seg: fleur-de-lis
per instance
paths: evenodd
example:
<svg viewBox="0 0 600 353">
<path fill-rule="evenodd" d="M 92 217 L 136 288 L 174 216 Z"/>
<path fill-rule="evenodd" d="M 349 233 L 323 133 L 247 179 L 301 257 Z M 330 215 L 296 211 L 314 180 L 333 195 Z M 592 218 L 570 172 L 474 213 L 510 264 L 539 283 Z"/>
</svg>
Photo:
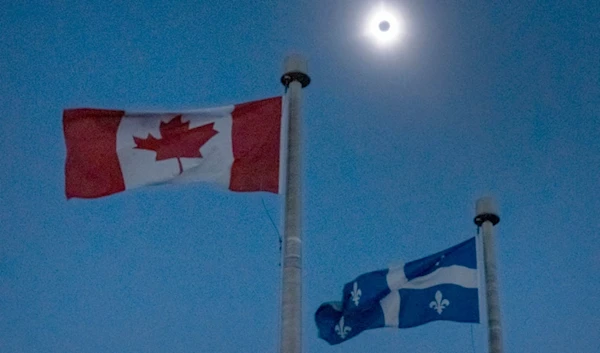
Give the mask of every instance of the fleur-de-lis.
<svg viewBox="0 0 600 353">
<path fill-rule="evenodd" d="M 435 264 L 435 266 L 439 266 L 442 260 L 444 260 L 445 256 L 444 254 L 442 255 L 441 256 Z"/>
<path fill-rule="evenodd" d="M 443 310 L 448 306 L 449 306 L 450 302 L 446 299 L 442 299 L 442 295 L 441 291 L 438 290 L 435 294 L 435 301 L 430 302 L 429 307 L 437 311 L 437 313 L 441 315 Z"/>
<path fill-rule="evenodd" d="M 347 326 L 344 326 L 344 317 L 342 316 L 340 320 L 338 325 L 335 326 L 335 330 L 338 335 L 343 339 L 345 339 L 349 331 L 350 332 L 351 331 L 351 327 Z"/>
<path fill-rule="evenodd" d="M 354 282 L 353 289 L 351 293 L 350 292 L 352 301 L 355 303 L 355 306 L 358 306 L 360 298 L 362 294 L 362 292 L 358 287 L 358 286 L 357 282 Z"/>
</svg>

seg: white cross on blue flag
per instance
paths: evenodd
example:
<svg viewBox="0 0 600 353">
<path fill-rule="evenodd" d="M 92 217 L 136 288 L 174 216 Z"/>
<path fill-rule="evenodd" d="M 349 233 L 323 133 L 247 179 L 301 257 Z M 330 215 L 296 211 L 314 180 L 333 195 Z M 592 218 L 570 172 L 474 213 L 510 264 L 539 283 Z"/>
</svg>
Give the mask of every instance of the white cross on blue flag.
<svg viewBox="0 0 600 353">
<path fill-rule="evenodd" d="M 363 274 L 343 287 L 343 302 L 329 302 L 321 305 L 314 316 L 319 332 L 319 337 L 331 344 L 339 344 L 357 335 L 365 330 L 382 327 L 408 328 L 439 320 L 475 323 L 479 323 L 479 307 L 476 238 L 472 238 L 467 241 L 435 254 L 395 267 Z"/>
</svg>

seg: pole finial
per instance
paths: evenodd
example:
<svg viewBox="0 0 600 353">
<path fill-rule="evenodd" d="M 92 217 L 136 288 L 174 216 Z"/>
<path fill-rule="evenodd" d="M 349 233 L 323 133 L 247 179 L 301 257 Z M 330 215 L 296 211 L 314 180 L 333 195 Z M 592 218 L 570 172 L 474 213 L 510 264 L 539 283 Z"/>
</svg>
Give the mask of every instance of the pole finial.
<svg viewBox="0 0 600 353">
<path fill-rule="evenodd" d="M 292 81 L 297 81 L 301 84 L 303 88 L 310 84 L 311 80 L 307 73 L 307 62 L 301 55 L 297 54 L 293 54 L 286 57 L 284 63 L 284 72 L 281 78 L 282 84 L 287 88 Z"/>
<path fill-rule="evenodd" d="M 480 198 L 476 202 L 476 215 L 474 219 L 474 223 L 478 226 L 480 226 L 486 221 L 490 221 L 494 226 L 500 221 L 496 204 L 493 198 L 489 196 Z"/>
</svg>

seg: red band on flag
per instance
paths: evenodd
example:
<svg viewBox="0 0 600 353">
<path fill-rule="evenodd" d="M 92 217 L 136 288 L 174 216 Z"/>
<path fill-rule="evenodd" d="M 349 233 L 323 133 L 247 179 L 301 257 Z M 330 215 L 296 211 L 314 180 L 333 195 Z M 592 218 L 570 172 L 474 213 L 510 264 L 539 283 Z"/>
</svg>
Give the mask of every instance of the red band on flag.
<svg viewBox="0 0 600 353">
<path fill-rule="evenodd" d="M 278 193 L 279 187 L 279 166 L 281 117 L 282 103 L 281 96 L 237 105 L 232 114 L 232 135 L 234 160 L 231 171 L 230 190 L 235 191 L 265 191 Z"/>
<path fill-rule="evenodd" d="M 104 196 L 126 190 L 116 150 L 117 131 L 125 111 L 113 110 L 79 109 L 73 109 L 63 111 L 63 125 L 67 154 L 65 170 L 66 197 L 93 198 Z"/>
</svg>

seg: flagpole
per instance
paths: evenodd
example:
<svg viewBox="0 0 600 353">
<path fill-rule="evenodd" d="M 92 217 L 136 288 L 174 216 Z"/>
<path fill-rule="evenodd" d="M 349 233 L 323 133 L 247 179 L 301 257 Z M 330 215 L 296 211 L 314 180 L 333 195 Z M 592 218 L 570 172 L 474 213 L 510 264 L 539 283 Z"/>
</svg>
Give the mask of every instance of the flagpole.
<svg viewBox="0 0 600 353">
<path fill-rule="evenodd" d="M 299 55 L 287 56 L 284 62 L 284 72 L 280 80 L 286 89 L 287 119 L 288 132 L 287 137 L 287 152 L 285 186 L 285 203 L 282 272 L 281 326 L 280 353 L 302 353 L 302 229 L 301 224 L 302 212 L 301 173 L 301 111 L 302 89 L 310 84 L 310 78 L 307 74 L 307 68 L 306 61 Z M 286 126 L 285 122 L 282 126 Z"/>
<path fill-rule="evenodd" d="M 503 349 L 502 332 L 498 289 L 496 259 L 494 245 L 494 226 L 500 221 L 494 200 L 490 197 L 484 197 L 476 201 L 476 216 L 474 220 L 478 227 L 481 226 L 484 252 L 484 258 L 488 325 L 488 335 L 489 353 L 502 353 Z"/>
</svg>

